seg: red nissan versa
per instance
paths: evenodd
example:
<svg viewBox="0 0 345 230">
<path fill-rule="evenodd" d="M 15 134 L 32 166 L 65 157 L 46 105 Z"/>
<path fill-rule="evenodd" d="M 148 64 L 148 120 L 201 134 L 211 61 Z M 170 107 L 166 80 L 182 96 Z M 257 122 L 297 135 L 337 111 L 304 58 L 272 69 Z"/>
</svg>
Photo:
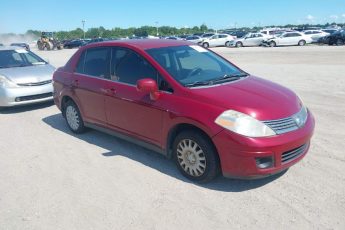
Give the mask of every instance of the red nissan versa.
<svg viewBox="0 0 345 230">
<path fill-rule="evenodd" d="M 181 173 L 189 179 L 200 182 L 210 181 L 221 171 L 224 176 L 240 178 L 258 178 L 278 173 L 288 168 L 303 158 L 308 150 L 314 127 L 314 119 L 312 115 L 295 93 L 288 89 L 272 82 L 250 75 L 217 54 L 211 51 L 184 41 L 164 40 L 125 40 L 90 44 L 79 49 L 64 67 L 59 68 L 54 74 L 54 100 L 65 118 L 70 129 L 76 133 L 81 133 L 87 127 L 103 131 L 159 152 L 174 160 Z"/>
</svg>

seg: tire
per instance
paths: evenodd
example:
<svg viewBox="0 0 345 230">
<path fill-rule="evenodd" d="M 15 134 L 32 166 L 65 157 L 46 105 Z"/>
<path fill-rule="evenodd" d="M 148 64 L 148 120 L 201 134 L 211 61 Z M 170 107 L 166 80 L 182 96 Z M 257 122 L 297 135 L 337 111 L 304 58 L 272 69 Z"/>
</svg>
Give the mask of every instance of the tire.
<svg viewBox="0 0 345 230">
<path fill-rule="evenodd" d="M 299 46 L 303 46 L 306 45 L 306 41 L 304 40 L 300 40 L 298 43 Z"/>
<path fill-rule="evenodd" d="M 205 48 L 208 48 L 209 47 L 209 43 L 206 42 L 201 45 Z"/>
<path fill-rule="evenodd" d="M 78 107 L 77 106 L 74 102 L 70 100 L 64 105 L 63 114 L 69 128 L 72 132 L 79 134 L 79 133 L 83 133 L 86 129 L 84 125 L 84 123 Z"/>
<path fill-rule="evenodd" d="M 276 47 L 276 42 L 272 41 L 269 43 L 270 48 L 271 47 Z"/>
<path fill-rule="evenodd" d="M 191 130 L 187 130 L 189 131 L 184 131 L 177 135 L 174 141 L 173 146 L 173 155 L 176 166 L 183 175 L 190 180 L 200 183 L 206 183 L 214 179 L 219 173 L 220 169 L 220 165 L 218 155 L 213 145 L 209 139 L 204 135 L 197 131 Z"/>
<path fill-rule="evenodd" d="M 229 47 L 230 46 L 230 42 L 228 40 L 225 44 L 225 47 Z"/>
<path fill-rule="evenodd" d="M 341 39 L 337 39 L 336 41 L 336 45 L 339 46 L 344 44 L 344 41 Z"/>
<path fill-rule="evenodd" d="M 237 42 L 236 45 L 237 48 L 243 47 L 243 43 L 241 42 Z"/>
</svg>

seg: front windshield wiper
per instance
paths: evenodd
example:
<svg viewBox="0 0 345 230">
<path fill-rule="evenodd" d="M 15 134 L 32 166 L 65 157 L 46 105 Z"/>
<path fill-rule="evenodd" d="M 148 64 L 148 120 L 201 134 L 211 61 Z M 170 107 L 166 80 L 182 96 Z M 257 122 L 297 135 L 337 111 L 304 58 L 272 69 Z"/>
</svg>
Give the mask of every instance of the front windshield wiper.
<svg viewBox="0 0 345 230">
<path fill-rule="evenodd" d="M 187 87 L 193 87 L 200 86 L 213 85 L 213 84 L 225 81 L 230 81 L 239 79 L 239 78 L 248 76 L 248 74 L 244 73 L 240 73 L 238 74 L 231 74 L 233 75 L 226 74 L 219 78 L 214 79 L 205 81 L 197 81 L 190 83 L 185 84 L 184 86 Z"/>
<path fill-rule="evenodd" d="M 210 81 L 195 81 L 195 82 L 184 84 L 185 87 L 192 87 L 201 86 L 210 85 L 213 83 Z"/>
<path fill-rule="evenodd" d="M 244 73 L 241 73 L 237 74 L 230 74 L 232 75 L 226 74 L 219 78 L 217 78 L 211 81 L 214 83 L 225 81 L 233 80 L 237 80 L 239 78 L 248 76 L 248 74 Z"/>
</svg>

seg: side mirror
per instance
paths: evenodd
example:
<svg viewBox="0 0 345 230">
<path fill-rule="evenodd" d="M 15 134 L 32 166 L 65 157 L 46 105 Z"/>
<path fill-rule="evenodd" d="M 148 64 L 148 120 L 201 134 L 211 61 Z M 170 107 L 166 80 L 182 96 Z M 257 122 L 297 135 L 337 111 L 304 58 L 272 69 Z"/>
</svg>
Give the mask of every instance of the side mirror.
<svg viewBox="0 0 345 230">
<path fill-rule="evenodd" d="M 137 81 L 137 90 L 140 92 L 147 93 L 145 94 L 150 94 L 150 99 L 152 100 L 156 100 L 159 98 L 160 94 L 158 90 L 158 87 L 156 81 L 153 81 L 155 80 L 149 78 L 145 78 Z"/>
</svg>

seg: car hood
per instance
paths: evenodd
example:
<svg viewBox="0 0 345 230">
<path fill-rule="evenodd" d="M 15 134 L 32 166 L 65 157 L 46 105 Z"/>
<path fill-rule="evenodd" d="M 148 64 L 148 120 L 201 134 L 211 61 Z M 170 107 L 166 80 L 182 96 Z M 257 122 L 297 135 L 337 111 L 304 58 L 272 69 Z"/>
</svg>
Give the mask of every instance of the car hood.
<svg viewBox="0 0 345 230">
<path fill-rule="evenodd" d="M 6 68 L 0 69 L 0 75 L 4 76 L 15 83 L 19 84 L 28 83 L 35 83 L 50 80 L 52 79 L 53 72 L 55 71 L 55 68 L 49 64 L 44 64 L 46 65 L 38 65 L 23 67 Z"/>
<path fill-rule="evenodd" d="M 224 110 L 235 110 L 252 116 L 259 120 L 274 120 L 288 117 L 298 112 L 301 108 L 301 102 L 295 93 L 288 89 L 275 83 L 254 76 L 250 76 L 237 81 L 211 87 L 195 88 L 190 89 L 195 100 L 202 101 L 224 108 Z"/>
</svg>

